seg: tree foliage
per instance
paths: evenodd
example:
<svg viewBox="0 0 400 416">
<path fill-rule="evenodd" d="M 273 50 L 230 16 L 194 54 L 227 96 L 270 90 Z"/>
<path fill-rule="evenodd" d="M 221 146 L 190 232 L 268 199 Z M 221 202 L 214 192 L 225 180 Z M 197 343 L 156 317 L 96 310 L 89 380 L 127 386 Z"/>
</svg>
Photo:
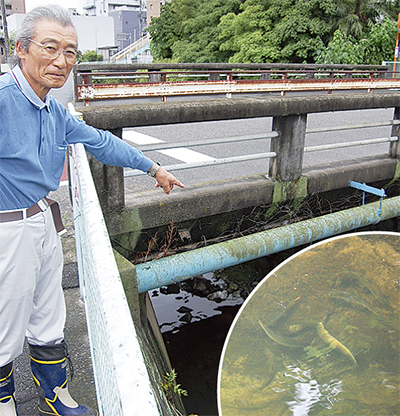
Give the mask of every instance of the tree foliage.
<svg viewBox="0 0 400 416">
<path fill-rule="evenodd" d="M 339 30 L 336 31 L 332 40 L 316 59 L 316 63 L 337 64 L 367 64 L 380 65 L 384 61 L 391 61 L 393 60 L 397 26 L 396 22 L 387 17 L 379 24 L 370 25 L 369 32 L 366 37 L 358 41 L 353 37 Z"/>
<path fill-rule="evenodd" d="M 231 51 L 230 62 L 313 62 L 316 54 L 330 38 L 331 27 L 330 22 L 335 11 L 334 1 L 330 0 L 248 0 L 243 4 L 241 13 L 235 16 L 229 15 L 222 18 L 219 26 L 220 30 L 221 49 Z"/>
<path fill-rule="evenodd" d="M 228 57 L 220 48 L 218 26 L 220 18 L 230 12 L 235 13 L 239 11 L 239 6 L 245 0 L 173 0 L 165 5 L 159 18 L 154 18 L 148 30 L 152 38 L 151 51 L 155 60 L 172 60 L 176 62 L 224 62 Z"/>
<path fill-rule="evenodd" d="M 391 60 L 393 55 L 396 32 L 397 13 L 400 9 L 400 0 L 172 0 L 164 6 L 160 17 L 154 19 L 148 29 L 152 37 L 151 48 L 155 61 L 189 62 L 289 62 L 364 63 L 379 63 L 383 60 Z"/>
<path fill-rule="evenodd" d="M 83 54 L 81 59 L 80 62 L 90 62 L 103 61 L 103 56 L 95 51 L 87 51 Z"/>
</svg>

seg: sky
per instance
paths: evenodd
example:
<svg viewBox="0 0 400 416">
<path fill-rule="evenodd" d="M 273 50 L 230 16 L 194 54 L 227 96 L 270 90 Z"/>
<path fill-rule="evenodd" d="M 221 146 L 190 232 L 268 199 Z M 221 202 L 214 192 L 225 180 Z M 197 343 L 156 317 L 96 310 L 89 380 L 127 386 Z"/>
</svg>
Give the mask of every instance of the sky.
<svg viewBox="0 0 400 416">
<path fill-rule="evenodd" d="M 42 5 L 57 4 L 62 6 L 66 8 L 77 8 L 78 12 L 82 12 L 82 10 L 83 0 L 29 0 L 25 0 L 26 13 L 27 12 L 28 12 L 34 8 L 34 7 Z"/>
</svg>

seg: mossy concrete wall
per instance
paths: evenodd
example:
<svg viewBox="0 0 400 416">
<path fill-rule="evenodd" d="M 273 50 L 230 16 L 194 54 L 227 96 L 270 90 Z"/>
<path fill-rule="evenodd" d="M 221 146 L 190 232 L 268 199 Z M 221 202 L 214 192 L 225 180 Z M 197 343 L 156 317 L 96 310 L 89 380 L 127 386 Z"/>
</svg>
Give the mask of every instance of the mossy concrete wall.
<svg viewBox="0 0 400 416">
<path fill-rule="evenodd" d="M 360 159 L 340 163 L 328 164 L 304 170 L 303 175 L 299 180 L 291 182 L 282 182 L 270 179 L 262 175 L 257 175 L 229 180 L 198 185 L 179 193 L 172 193 L 168 198 L 162 197 L 157 193 L 142 193 L 139 199 L 126 194 L 125 208 L 106 217 L 107 225 L 113 240 L 118 241 L 121 251 L 126 255 L 135 250 L 138 239 L 145 230 L 168 226 L 172 221 L 176 225 L 203 218 L 208 218 L 262 205 L 269 205 L 306 197 L 310 195 L 336 191 L 357 192 L 348 188 L 350 180 L 369 184 L 380 183 L 388 184 L 399 177 L 399 161 L 383 155 L 372 158 Z"/>
</svg>

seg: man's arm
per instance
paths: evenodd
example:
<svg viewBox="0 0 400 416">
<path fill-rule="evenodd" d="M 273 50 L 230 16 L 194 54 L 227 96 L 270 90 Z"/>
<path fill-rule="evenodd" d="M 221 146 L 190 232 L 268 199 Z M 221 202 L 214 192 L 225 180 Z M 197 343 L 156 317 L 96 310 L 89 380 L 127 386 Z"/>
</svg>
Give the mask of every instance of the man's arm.
<svg viewBox="0 0 400 416">
<path fill-rule="evenodd" d="M 133 169 L 138 169 L 143 171 L 149 173 L 156 167 L 156 173 L 151 175 L 157 180 L 156 187 L 161 187 L 167 195 L 169 194 L 175 185 L 184 188 L 184 185 L 171 174 L 146 157 L 142 153 L 119 138 L 104 130 L 95 129 L 84 122 L 77 120 L 68 113 L 67 118 L 67 143 L 83 143 L 87 151 L 102 163 L 117 166 L 129 167 Z"/>
</svg>

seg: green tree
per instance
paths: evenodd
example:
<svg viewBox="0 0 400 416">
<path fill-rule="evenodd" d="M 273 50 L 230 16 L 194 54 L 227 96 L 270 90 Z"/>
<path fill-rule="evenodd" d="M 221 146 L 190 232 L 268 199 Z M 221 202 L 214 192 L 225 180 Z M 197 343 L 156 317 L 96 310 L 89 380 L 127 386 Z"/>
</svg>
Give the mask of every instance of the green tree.
<svg viewBox="0 0 400 416">
<path fill-rule="evenodd" d="M 191 6 L 180 0 L 173 1 L 166 3 L 163 7 L 160 17 L 153 18 L 148 28 L 152 40 L 150 46 L 153 57 L 155 61 L 160 61 L 171 60 L 173 55 L 172 48 L 175 42 L 181 38 L 182 24 L 185 19 L 193 15 L 194 4 L 197 0 L 193 0 L 193 5 Z"/>
<path fill-rule="evenodd" d="M 393 54 L 395 38 L 393 31 L 400 5 L 400 0 L 171 0 L 164 7 L 159 18 L 153 19 L 148 30 L 152 36 L 151 49 L 155 61 L 190 62 L 294 62 L 317 62 L 354 63 L 375 63 Z"/>
<path fill-rule="evenodd" d="M 273 38 L 268 39 L 265 35 L 271 32 L 273 25 L 273 17 L 268 15 L 269 1 L 252 0 L 248 0 L 242 5 L 240 14 L 229 13 L 221 18 L 219 26 L 219 37 L 222 42 L 220 49 L 226 52 L 230 55 L 229 62 L 241 62 L 245 63 L 252 62 L 271 62 L 279 60 L 280 54 L 279 46 Z"/>
<path fill-rule="evenodd" d="M 312 62 L 319 51 L 331 37 L 331 21 L 335 11 L 335 2 L 331 0 L 248 0 L 243 4 L 241 13 L 235 16 L 231 14 L 223 17 L 219 26 L 220 37 L 223 41 L 221 49 L 231 52 L 230 62 Z"/>
<path fill-rule="evenodd" d="M 244 2 L 241 0 L 209 0 L 205 1 L 201 1 L 198 6 L 196 11 L 196 15 L 184 21 L 182 25 L 182 37 L 172 46 L 173 56 L 180 62 L 225 62 L 229 59 L 229 55 L 224 51 L 220 49 L 221 41 L 219 36 L 218 25 L 221 18 L 228 13 L 234 13 L 239 11 L 239 7 Z"/>
<path fill-rule="evenodd" d="M 392 20 L 396 21 L 398 20 L 398 16 L 400 12 L 400 0 L 377 0 L 377 4 L 381 13 L 385 16 Z"/>
<path fill-rule="evenodd" d="M 82 55 L 82 59 L 81 57 L 80 62 L 88 62 L 103 61 L 103 57 L 101 54 L 97 54 L 97 52 L 95 51 L 88 51 L 83 54 Z"/>
<path fill-rule="evenodd" d="M 333 26 L 333 29 L 338 29 L 356 39 L 360 39 L 365 36 L 366 32 L 368 32 L 368 26 L 377 22 L 384 8 L 385 1 L 373 0 L 339 0 L 337 3 L 337 7 L 336 14 Z"/>
<path fill-rule="evenodd" d="M 385 17 L 383 21 L 372 26 L 368 35 L 367 40 L 368 41 L 366 49 L 365 62 L 367 64 L 382 64 L 383 61 L 392 61 L 394 57 L 397 29 L 397 23 L 388 17 Z"/>
<path fill-rule="evenodd" d="M 316 59 L 316 63 L 325 64 L 363 64 L 365 53 L 365 45 L 358 43 L 354 38 L 337 29 L 332 40 L 327 47 L 322 50 Z"/>
<path fill-rule="evenodd" d="M 160 17 L 154 18 L 149 26 L 148 30 L 152 38 L 151 49 L 155 61 L 166 60 L 171 60 L 175 62 L 223 62 L 228 59 L 227 55 L 219 49 L 220 45 L 218 26 L 221 16 L 231 12 L 238 12 L 240 4 L 245 0 L 172 0 L 163 7 Z"/>
<path fill-rule="evenodd" d="M 316 63 L 337 64 L 367 64 L 380 65 L 384 61 L 390 61 L 393 59 L 397 29 L 397 23 L 388 17 L 385 17 L 380 23 L 370 24 L 369 31 L 364 39 L 358 40 L 339 30 L 335 32 L 333 40 L 328 44 L 326 48 L 322 50 L 316 60 Z"/>
</svg>

